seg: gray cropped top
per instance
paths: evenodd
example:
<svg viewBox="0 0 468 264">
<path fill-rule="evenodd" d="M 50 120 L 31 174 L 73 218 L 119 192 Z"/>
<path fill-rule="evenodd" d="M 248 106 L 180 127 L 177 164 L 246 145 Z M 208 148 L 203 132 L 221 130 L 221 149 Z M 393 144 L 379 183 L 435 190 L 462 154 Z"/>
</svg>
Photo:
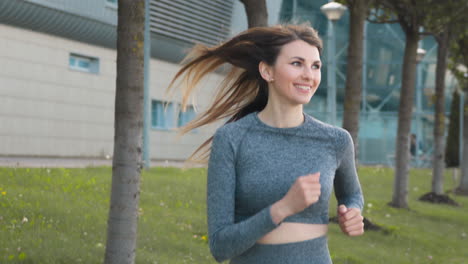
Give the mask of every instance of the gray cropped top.
<svg viewBox="0 0 468 264">
<path fill-rule="evenodd" d="M 259 119 L 256 113 L 252 113 L 237 121 L 224 125 L 217 130 L 213 139 L 208 168 L 207 193 L 207 209 L 209 242 L 211 251 L 216 260 L 220 262 L 241 254 L 254 245 L 256 241 L 277 227 L 270 216 L 270 206 L 285 195 L 297 177 L 320 171 L 321 194 L 319 201 L 297 214 L 288 217 L 282 222 L 293 222 L 317 224 L 328 224 L 328 205 L 333 186 L 339 204 L 343 204 L 350 208 L 363 208 L 363 198 L 354 162 L 354 148 L 351 137 L 346 130 L 323 123 L 305 114 L 305 122 L 296 128 L 279 128 L 268 126 Z"/>
</svg>

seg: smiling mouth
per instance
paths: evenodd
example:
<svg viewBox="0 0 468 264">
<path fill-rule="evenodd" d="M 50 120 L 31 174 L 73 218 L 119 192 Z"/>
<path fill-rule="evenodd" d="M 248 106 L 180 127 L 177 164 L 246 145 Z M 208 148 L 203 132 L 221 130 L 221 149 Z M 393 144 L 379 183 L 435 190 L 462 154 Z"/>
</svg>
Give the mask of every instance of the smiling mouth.
<svg viewBox="0 0 468 264">
<path fill-rule="evenodd" d="M 295 87 L 301 90 L 306 91 L 310 91 L 311 89 L 311 87 L 310 86 L 300 85 L 295 85 Z"/>
</svg>

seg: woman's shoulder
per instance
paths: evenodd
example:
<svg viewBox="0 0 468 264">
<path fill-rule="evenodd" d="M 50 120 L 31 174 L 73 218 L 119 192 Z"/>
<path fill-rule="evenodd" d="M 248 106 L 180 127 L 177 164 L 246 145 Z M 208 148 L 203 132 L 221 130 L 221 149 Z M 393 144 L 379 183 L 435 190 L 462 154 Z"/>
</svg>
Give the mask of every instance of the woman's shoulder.
<svg viewBox="0 0 468 264">
<path fill-rule="evenodd" d="M 306 118 L 308 125 L 309 123 L 309 128 L 323 131 L 324 132 L 330 134 L 340 133 L 340 129 L 341 131 L 343 129 L 339 127 L 322 121 L 315 118 L 310 115 L 306 114 L 304 114 Z"/>
<path fill-rule="evenodd" d="M 230 122 L 223 125 L 218 128 L 215 133 L 215 136 L 220 136 L 224 137 L 235 138 L 240 136 L 250 128 L 253 124 L 253 116 L 254 112 L 245 116 L 240 119 L 233 122 Z"/>
<path fill-rule="evenodd" d="M 316 131 L 314 132 L 322 133 L 326 135 L 329 135 L 337 144 L 338 145 L 346 145 L 351 137 L 349 133 L 346 129 L 333 125 L 326 123 L 315 118 L 309 115 L 305 114 L 308 121 L 310 127 Z"/>
</svg>

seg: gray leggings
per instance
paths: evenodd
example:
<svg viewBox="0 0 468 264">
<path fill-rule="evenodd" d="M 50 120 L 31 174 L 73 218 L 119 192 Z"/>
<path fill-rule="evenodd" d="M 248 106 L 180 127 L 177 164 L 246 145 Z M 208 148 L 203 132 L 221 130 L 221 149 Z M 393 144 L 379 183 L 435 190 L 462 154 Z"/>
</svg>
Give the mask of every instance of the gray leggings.
<svg viewBox="0 0 468 264">
<path fill-rule="evenodd" d="M 322 236 L 314 239 L 298 242 L 282 244 L 256 244 L 244 253 L 234 258 L 230 262 L 230 264 L 290 264 L 330 264 L 332 263 L 329 252 L 327 242 L 327 236 Z"/>
</svg>

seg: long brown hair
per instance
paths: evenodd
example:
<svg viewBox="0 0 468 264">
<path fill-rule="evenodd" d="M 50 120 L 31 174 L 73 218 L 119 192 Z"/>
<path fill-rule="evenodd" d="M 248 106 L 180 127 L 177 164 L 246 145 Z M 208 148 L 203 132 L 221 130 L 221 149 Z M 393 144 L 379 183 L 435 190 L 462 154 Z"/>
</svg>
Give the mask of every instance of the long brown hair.
<svg viewBox="0 0 468 264">
<path fill-rule="evenodd" d="M 306 24 L 299 25 L 280 25 L 269 27 L 260 27 L 248 29 L 229 40 L 212 48 L 201 45 L 196 45 L 183 61 L 185 65 L 178 71 L 168 87 L 168 92 L 176 86 L 182 86 L 182 111 L 185 111 L 190 96 L 199 82 L 208 74 L 216 70 L 225 64 L 229 64 L 229 70 L 217 89 L 215 97 L 212 103 L 205 112 L 200 115 L 179 130 L 183 134 L 197 128 L 228 117 L 227 123 L 235 121 L 250 113 L 263 110 L 268 100 L 268 84 L 261 76 L 258 68 L 261 61 L 271 66 L 275 63 L 282 46 L 296 40 L 302 40 L 318 48 L 320 54 L 322 50 L 322 42 L 316 30 Z M 190 156 L 189 160 L 206 160 L 209 154 L 209 147 L 212 137 L 210 137 Z M 175 86 L 176 81 L 182 82 Z"/>
</svg>

